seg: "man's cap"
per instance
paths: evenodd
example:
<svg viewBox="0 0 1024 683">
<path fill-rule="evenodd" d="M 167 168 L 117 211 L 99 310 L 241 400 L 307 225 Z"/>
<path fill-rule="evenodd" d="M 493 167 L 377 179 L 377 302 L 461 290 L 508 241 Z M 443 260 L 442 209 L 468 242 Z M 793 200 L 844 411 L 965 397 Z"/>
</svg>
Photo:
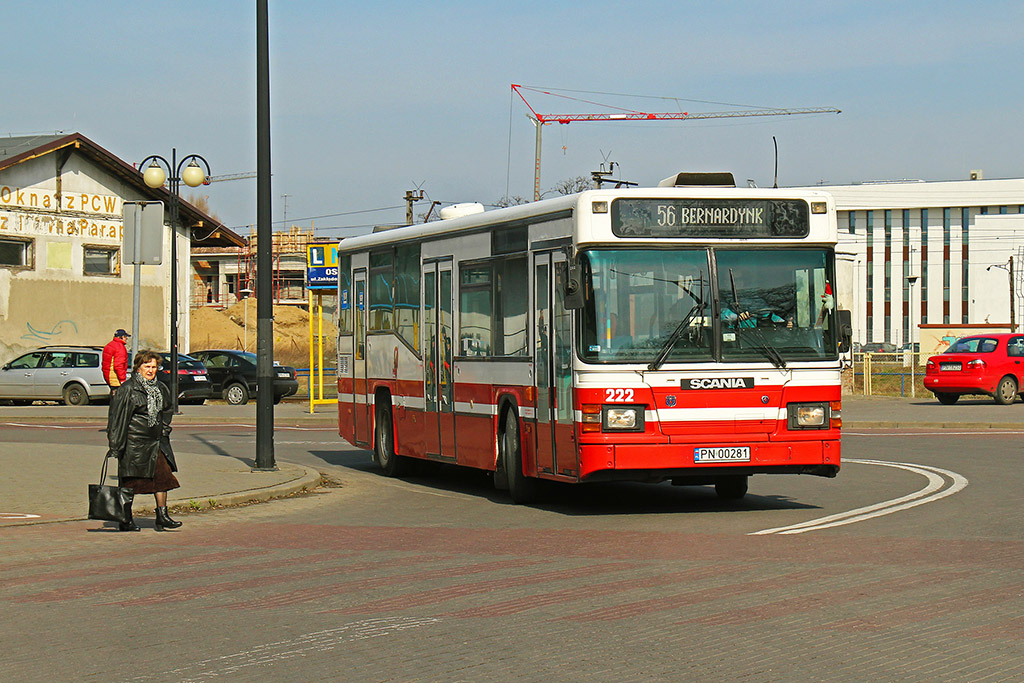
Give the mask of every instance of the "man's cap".
<svg viewBox="0 0 1024 683">
<path fill-rule="evenodd" d="M 132 336 L 125 330 L 120 328 L 115 331 L 114 336 L 115 337 L 128 337 Z"/>
</svg>

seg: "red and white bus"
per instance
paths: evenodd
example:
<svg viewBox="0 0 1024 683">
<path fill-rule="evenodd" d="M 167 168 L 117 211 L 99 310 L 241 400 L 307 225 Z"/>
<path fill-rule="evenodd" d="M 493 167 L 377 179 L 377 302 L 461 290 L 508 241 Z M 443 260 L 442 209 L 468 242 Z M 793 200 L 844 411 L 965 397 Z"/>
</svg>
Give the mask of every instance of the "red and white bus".
<svg viewBox="0 0 1024 683">
<path fill-rule="evenodd" d="M 338 394 L 340 435 L 354 445 L 370 448 L 386 476 L 399 476 L 414 459 L 440 461 L 493 472 L 495 484 L 519 503 L 534 498 L 539 480 L 573 483 L 620 480 L 715 486 L 720 497 L 734 499 L 745 495 L 750 474 L 775 473 L 835 476 L 840 468 L 841 346 L 847 344 L 848 318 L 834 306 L 836 221 L 832 197 L 817 191 L 677 185 L 670 179 L 657 188 L 602 189 L 518 206 L 466 215 L 342 240 L 339 246 Z"/>
</svg>

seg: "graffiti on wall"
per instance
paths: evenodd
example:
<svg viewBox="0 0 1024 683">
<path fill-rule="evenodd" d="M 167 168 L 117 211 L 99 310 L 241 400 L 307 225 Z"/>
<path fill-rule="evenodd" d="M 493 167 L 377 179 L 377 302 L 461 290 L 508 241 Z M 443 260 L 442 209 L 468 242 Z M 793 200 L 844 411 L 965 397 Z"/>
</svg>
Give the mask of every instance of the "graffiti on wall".
<svg viewBox="0 0 1024 683">
<path fill-rule="evenodd" d="M 77 324 L 73 321 L 69 320 L 61 320 L 54 325 L 50 331 L 36 329 L 31 323 L 26 323 L 28 333 L 24 335 L 20 338 L 28 340 L 47 342 L 52 342 L 58 337 L 66 332 L 72 331 L 77 334 L 78 330 Z"/>
</svg>

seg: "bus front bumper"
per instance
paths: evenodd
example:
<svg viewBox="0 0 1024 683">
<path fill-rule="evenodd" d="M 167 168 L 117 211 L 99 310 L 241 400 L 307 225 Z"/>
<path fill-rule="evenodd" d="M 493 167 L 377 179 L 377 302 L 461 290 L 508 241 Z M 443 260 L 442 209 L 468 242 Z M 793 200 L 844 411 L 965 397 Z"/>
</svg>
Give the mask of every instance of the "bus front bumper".
<svg viewBox="0 0 1024 683">
<path fill-rule="evenodd" d="M 672 443 L 650 444 L 580 445 L 580 480 L 593 482 L 602 481 L 632 481 L 655 482 L 672 479 L 676 483 L 710 483 L 717 477 L 728 475 L 774 474 L 805 474 L 835 478 L 840 468 L 840 440 L 820 441 L 755 442 L 740 447 L 749 447 L 749 461 L 699 463 L 695 461 L 695 449 L 720 446 L 725 447 L 738 446 L 734 443 Z M 693 482 L 682 482 L 678 480 L 693 478 Z"/>
</svg>

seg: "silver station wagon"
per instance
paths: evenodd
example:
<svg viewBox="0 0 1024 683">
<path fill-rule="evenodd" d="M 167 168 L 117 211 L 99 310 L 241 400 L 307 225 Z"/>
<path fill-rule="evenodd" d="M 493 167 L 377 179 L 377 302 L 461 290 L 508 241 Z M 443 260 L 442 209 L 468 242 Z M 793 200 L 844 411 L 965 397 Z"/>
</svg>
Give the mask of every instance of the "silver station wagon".
<svg viewBox="0 0 1024 683">
<path fill-rule="evenodd" d="M 68 346 L 46 346 L 19 356 L 0 367 L 0 400 L 6 400 L 16 404 L 26 405 L 34 401 L 62 401 L 68 405 L 86 405 L 95 400 L 108 400 L 110 395 L 109 387 L 103 379 L 101 367 L 102 347 Z"/>
</svg>

